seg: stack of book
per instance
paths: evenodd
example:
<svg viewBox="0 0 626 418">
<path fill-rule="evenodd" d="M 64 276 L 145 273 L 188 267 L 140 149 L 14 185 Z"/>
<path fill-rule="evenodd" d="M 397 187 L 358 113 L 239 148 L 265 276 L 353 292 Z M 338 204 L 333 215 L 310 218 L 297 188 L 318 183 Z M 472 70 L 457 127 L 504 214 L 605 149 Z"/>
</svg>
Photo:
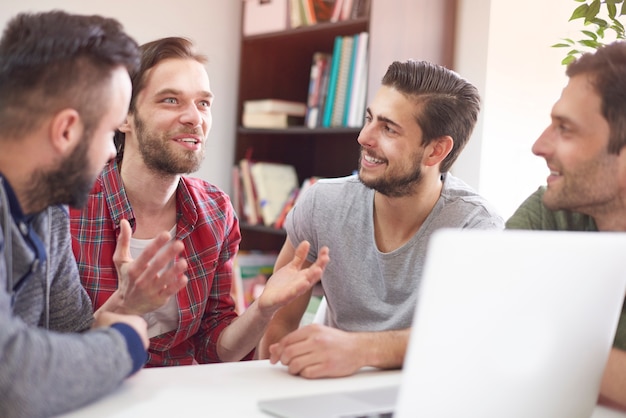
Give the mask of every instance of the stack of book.
<svg viewBox="0 0 626 418">
<path fill-rule="evenodd" d="M 291 126 L 303 126 L 307 108 L 306 103 L 275 99 L 265 99 L 261 100 L 249 100 L 244 102 L 242 118 L 242 125 L 247 128 L 266 128 L 270 129 L 285 128 Z"/>
<path fill-rule="evenodd" d="M 303 26 L 307 26 L 325 22 L 335 22 L 355 19 L 368 16 L 371 2 L 371 0 L 289 0 L 289 23 L 291 28 L 295 28 Z"/>
<path fill-rule="evenodd" d="M 332 55 L 321 52 L 313 54 L 307 102 L 306 124 L 309 128 L 324 127 L 358 127 L 362 125 L 365 107 L 367 84 L 368 58 L 368 45 L 369 35 L 367 31 L 349 36 L 336 36 Z"/>
<path fill-rule="evenodd" d="M 240 219 L 250 225 L 262 225 L 279 229 L 283 227 L 286 215 L 304 191 L 318 180 L 318 176 L 305 179 L 299 188 L 298 179 L 295 169 L 292 165 L 260 161 L 254 161 L 249 158 L 244 158 L 233 169 L 233 205 Z"/>
</svg>

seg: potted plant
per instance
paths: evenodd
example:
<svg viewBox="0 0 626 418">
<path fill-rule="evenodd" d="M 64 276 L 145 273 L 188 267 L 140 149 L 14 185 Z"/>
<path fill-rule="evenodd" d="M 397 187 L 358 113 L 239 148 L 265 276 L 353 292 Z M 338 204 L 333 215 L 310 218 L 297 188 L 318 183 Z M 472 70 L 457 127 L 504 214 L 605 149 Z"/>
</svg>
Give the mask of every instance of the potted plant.
<svg viewBox="0 0 626 418">
<path fill-rule="evenodd" d="M 626 16 L 626 0 L 573 0 L 577 3 L 581 3 L 575 9 L 570 17 L 569 21 L 584 19 L 584 29 L 581 29 L 582 37 L 581 39 L 574 40 L 570 38 L 565 38 L 559 43 L 552 45 L 552 47 L 569 49 L 565 57 L 562 61 L 562 64 L 566 65 L 575 60 L 577 56 L 589 50 L 593 50 L 607 43 L 606 37 L 607 33 L 614 33 L 615 39 L 609 38 L 611 42 L 616 39 L 626 39 L 624 24 L 620 21 L 620 17 Z"/>
</svg>

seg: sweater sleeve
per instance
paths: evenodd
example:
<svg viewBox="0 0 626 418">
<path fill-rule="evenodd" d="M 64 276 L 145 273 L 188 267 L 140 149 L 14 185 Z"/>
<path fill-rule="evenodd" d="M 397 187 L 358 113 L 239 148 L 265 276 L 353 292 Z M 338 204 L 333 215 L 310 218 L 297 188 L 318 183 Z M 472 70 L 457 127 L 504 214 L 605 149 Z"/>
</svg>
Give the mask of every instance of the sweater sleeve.
<svg viewBox="0 0 626 418">
<path fill-rule="evenodd" d="M 65 253 L 71 252 L 66 220 L 52 219 L 53 230 L 60 234 L 46 242 L 54 244 L 49 250 L 46 262 L 42 263 L 52 275 L 46 275 L 44 269 L 35 271 L 18 293 L 11 293 L 7 287 L 7 273 L 4 241 L 0 236 L 0 354 L 0 409 L 3 417 L 50 416 L 67 412 L 92 402 L 116 388 L 134 370 L 132 357 L 129 350 L 134 343 L 115 328 L 88 329 L 92 319 L 91 304 L 83 296 L 75 264 Z M 50 283 L 48 304 L 45 295 L 48 287 L 45 283 Z M 44 320 L 47 305 L 50 313 L 48 320 Z M 44 322 L 49 322 L 50 330 L 43 327 Z"/>
</svg>

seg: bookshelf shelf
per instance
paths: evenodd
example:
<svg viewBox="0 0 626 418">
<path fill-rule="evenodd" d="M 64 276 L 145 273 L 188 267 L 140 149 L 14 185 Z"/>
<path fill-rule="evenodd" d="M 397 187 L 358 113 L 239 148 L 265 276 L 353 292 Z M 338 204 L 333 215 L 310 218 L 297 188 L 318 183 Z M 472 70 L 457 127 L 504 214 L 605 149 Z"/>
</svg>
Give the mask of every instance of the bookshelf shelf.
<svg viewBox="0 0 626 418">
<path fill-rule="evenodd" d="M 328 33 L 336 32 L 336 36 L 348 32 L 356 31 L 357 32 L 364 30 L 368 27 L 369 17 L 365 17 L 338 22 L 323 22 L 308 26 L 304 26 L 287 30 L 254 35 L 244 36 L 243 38 L 244 42 L 249 42 L 280 39 L 286 37 L 296 38 L 300 36 L 306 37 L 312 34 L 321 33 L 328 36 Z"/>
<path fill-rule="evenodd" d="M 242 135 L 261 135 L 265 134 L 302 136 L 311 135 L 321 135 L 352 134 L 355 140 L 361 128 L 349 128 L 345 127 L 327 128 L 320 127 L 318 128 L 296 127 L 292 127 L 280 129 L 245 128 L 239 127 L 237 131 Z"/>
<path fill-rule="evenodd" d="M 352 174 L 357 167 L 360 147 L 357 140 L 360 129 L 343 127 L 323 128 L 292 127 L 281 129 L 243 128 L 241 124 L 244 101 L 270 98 L 307 103 L 312 60 L 315 52 L 333 53 L 335 37 L 354 35 L 364 32 L 369 32 L 366 104 L 372 98 L 387 67 L 393 60 L 426 59 L 452 68 L 453 46 L 457 0 L 394 0 L 392 8 L 387 0 L 371 0 L 370 13 L 362 18 L 331 23 L 323 23 L 275 32 L 243 36 L 241 40 L 237 106 L 237 123 L 234 158 L 235 166 L 243 158 L 259 161 L 275 162 L 294 165 L 300 183 L 311 176 L 338 177 Z M 242 223 L 241 250 L 279 250 L 284 242 L 285 231 Z"/>
</svg>

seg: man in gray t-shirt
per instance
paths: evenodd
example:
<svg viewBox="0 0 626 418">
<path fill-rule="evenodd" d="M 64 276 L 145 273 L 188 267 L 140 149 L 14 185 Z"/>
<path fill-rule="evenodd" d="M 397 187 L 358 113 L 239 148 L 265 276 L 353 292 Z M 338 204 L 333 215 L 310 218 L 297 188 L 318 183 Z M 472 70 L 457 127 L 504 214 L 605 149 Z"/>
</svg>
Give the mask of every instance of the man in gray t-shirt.
<svg viewBox="0 0 626 418">
<path fill-rule="evenodd" d="M 314 261 L 318 251 L 326 245 L 330 250 L 330 259 L 321 281 L 328 304 L 324 325 L 315 324 L 297 329 L 310 297 L 310 292 L 279 311 L 269 326 L 259 349 L 260 356 L 287 365 L 290 373 L 310 378 L 351 375 L 362 367 L 396 368 L 402 366 L 417 298 L 429 236 L 437 229 L 446 227 L 463 228 L 500 229 L 504 227 L 503 221 L 482 197 L 448 172 L 469 138 L 477 118 L 480 100 L 476 88 L 453 72 L 437 65 L 426 62 L 393 62 L 383 78 L 381 87 L 367 109 L 364 126 L 358 137 L 361 148 L 358 175 L 339 179 L 320 180 L 299 198 L 286 220 L 287 238 L 276 264 L 276 269 L 292 258 L 295 246 L 306 240 L 312 244 L 307 262 Z"/>
</svg>

